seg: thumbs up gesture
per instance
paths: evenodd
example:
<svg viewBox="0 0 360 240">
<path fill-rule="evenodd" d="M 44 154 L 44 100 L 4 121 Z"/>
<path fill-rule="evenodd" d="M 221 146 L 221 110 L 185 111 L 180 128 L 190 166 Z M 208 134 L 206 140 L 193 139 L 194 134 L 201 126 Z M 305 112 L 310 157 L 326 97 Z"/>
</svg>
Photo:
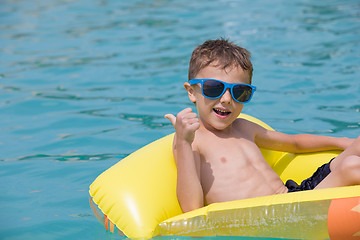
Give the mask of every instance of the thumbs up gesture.
<svg viewBox="0 0 360 240">
<path fill-rule="evenodd" d="M 199 121 L 197 117 L 197 114 L 193 112 L 191 108 L 186 108 L 178 113 L 176 117 L 174 115 L 170 114 L 166 114 L 165 117 L 166 118 L 170 120 L 174 127 L 176 132 L 177 138 L 182 139 L 190 143 L 190 144 L 193 142 L 195 135 L 196 130 L 200 127 Z"/>
</svg>

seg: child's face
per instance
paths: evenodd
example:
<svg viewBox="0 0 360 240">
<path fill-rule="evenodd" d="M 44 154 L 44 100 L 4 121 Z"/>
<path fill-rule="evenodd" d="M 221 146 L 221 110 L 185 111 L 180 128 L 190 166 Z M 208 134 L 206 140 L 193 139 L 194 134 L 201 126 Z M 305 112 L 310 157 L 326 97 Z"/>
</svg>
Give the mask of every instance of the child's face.
<svg viewBox="0 0 360 240">
<path fill-rule="evenodd" d="M 185 83 L 185 87 L 189 93 L 189 97 L 192 102 L 196 102 L 196 105 L 200 121 L 203 125 L 205 127 L 212 130 L 225 130 L 234 122 L 243 109 L 243 103 L 236 102 L 232 97 L 229 89 L 220 97 L 216 99 L 210 99 L 202 95 L 201 84 L 190 85 L 189 83 Z M 239 67 L 229 68 L 225 70 L 213 65 L 209 65 L 201 70 L 196 77 L 198 79 L 216 79 L 228 83 L 244 83 L 249 84 L 249 74 Z"/>
</svg>

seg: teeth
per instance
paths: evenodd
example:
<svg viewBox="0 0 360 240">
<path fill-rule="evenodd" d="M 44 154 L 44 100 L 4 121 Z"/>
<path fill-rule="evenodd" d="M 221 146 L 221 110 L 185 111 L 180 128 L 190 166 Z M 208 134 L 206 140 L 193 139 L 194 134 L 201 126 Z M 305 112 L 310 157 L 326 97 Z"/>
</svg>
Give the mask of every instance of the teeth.
<svg viewBox="0 0 360 240">
<path fill-rule="evenodd" d="M 219 109 L 215 109 L 216 111 L 224 113 L 227 113 L 229 111 Z"/>
</svg>

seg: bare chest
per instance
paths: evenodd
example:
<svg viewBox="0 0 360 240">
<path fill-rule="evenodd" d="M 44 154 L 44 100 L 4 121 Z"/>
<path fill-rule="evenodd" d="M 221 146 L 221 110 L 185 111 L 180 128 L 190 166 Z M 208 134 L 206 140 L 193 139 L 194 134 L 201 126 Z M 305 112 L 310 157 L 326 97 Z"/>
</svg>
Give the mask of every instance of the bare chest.
<svg viewBox="0 0 360 240">
<path fill-rule="evenodd" d="M 230 170 L 231 169 L 236 168 L 237 170 L 245 168 L 250 165 L 254 165 L 261 166 L 260 162 L 263 162 L 263 158 L 260 150 L 257 146 L 252 140 L 244 138 L 229 138 L 218 140 L 213 142 L 208 140 L 201 146 L 200 151 L 201 165 L 208 165 L 212 167 L 212 170 L 218 170 L 220 171 L 226 169 Z"/>
<path fill-rule="evenodd" d="M 266 181 L 266 177 L 264 177 L 264 173 L 272 172 L 271 168 L 266 162 L 262 155 L 260 150 L 257 146 L 251 139 L 241 138 L 230 138 L 221 140 L 217 139 L 216 143 L 207 139 L 200 150 L 200 178 L 204 193 L 206 198 L 218 200 L 219 196 L 226 198 L 226 200 L 234 198 L 234 199 L 243 197 L 238 195 L 240 194 L 240 188 L 244 193 L 244 189 L 249 189 L 253 187 L 246 184 L 256 186 L 259 181 Z M 233 196 L 232 191 L 238 192 Z"/>
</svg>

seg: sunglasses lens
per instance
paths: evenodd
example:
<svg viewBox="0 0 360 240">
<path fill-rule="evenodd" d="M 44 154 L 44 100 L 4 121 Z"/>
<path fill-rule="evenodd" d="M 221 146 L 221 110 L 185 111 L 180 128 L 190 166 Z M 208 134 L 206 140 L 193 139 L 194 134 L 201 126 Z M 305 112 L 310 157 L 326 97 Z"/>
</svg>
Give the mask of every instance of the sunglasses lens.
<svg viewBox="0 0 360 240">
<path fill-rule="evenodd" d="M 236 100 L 240 102 L 246 102 L 250 100 L 252 93 L 252 88 L 248 86 L 244 85 L 235 85 L 233 89 L 233 95 Z"/>
<path fill-rule="evenodd" d="M 211 80 L 208 80 L 203 83 L 203 92 L 207 97 L 216 98 L 220 96 L 223 92 L 224 88 L 224 84 L 220 82 Z"/>
</svg>

